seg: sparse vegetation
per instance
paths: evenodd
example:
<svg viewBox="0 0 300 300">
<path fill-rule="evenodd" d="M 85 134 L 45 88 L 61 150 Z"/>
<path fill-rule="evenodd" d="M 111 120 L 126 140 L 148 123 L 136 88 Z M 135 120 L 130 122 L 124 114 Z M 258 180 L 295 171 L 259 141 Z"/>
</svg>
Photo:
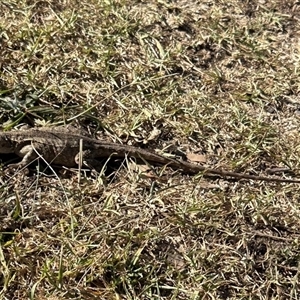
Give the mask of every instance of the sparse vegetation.
<svg viewBox="0 0 300 300">
<path fill-rule="evenodd" d="M 230 1 L 76 0 L 5 0 L 0 3 L 1 18 L 0 23 L 0 115 L 4 131 L 25 124 L 42 126 L 71 124 L 87 129 L 92 136 L 176 154 L 191 152 L 205 157 L 207 166 L 265 175 L 276 167 L 290 168 L 299 175 L 300 140 L 299 129 L 300 54 L 299 23 L 300 6 L 298 2 L 273 0 Z M 98 176 L 83 173 L 78 183 L 79 172 L 55 168 L 44 173 L 39 166 L 30 166 L 29 176 L 20 171 L 12 174 L 1 168 L 0 243 L 0 299 L 299 299 L 300 208 L 297 185 L 231 180 L 188 176 L 165 168 L 146 169 L 136 167 L 128 158 L 122 163 L 104 162 L 107 172 Z"/>
</svg>

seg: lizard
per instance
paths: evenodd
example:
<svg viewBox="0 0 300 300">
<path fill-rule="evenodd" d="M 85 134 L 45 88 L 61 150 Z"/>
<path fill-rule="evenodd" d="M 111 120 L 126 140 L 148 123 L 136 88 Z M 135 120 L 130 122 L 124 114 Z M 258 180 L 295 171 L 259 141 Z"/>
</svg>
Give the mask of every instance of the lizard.
<svg viewBox="0 0 300 300">
<path fill-rule="evenodd" d="M 300 179 L 274 177 L 270 177 L 234 172 L 226 170 L 210 168 L 180 160 L 167 157 L 156 153 L 156 152 L 137 147 L 100 140 L 88 137 L 80 132 L 75 132 L 66 128 L 60 127 L 52 127 L 45 129 L 37 129 L 35 128 L 23 130 L 7 131 L 0 131 L 0 154 L 6 154 L 13 153 L 22 158 L 22 160 L 13 166 L 25 167 L 40 156 L 49 164 L 62 165 L 66 167 L 71 167 L 78 166 L 82 157 L 83 164 L 91 169 L 98 159 L 107 157 L 124 158 L 127 156 L 144 160 L 151 163 L 169 166 L 174 169 L 178 169 L 186 173 L 195 175 L 199 173 L 209 176 L 217 176 L 225 178 L 246 179 L 260 181 L 294 183 L 300 183 Z M 80 151 L 80 143 L 82 143 L 82 151 Z"/>
</svg>

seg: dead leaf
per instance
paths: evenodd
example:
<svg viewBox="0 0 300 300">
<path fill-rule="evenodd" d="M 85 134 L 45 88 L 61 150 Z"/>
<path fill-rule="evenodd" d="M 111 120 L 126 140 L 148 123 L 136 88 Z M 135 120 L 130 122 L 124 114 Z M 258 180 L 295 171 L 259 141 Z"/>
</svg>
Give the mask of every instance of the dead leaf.
<svg viewBox="0 0 300 300">
<path fill-rule="evenodd" d="M 192 153 L 187 153 L 187 155 L 186 155 L 189 161 L 190 160 L 192 162 L 197 162 L 206 163 L 206 156 L 204 155 Z"/>
<path fill-rule="evenodd" d="M 146 144 L 150 141 L 154 140 L 161 134 L 161 130 L 160 130 L 156 128 L 154 128 L 149 135 L 147 139 L 144 139 L 144 144 Z"/>
<path fill-rule="evenodd" d="M 141 173 L 145 173 L 151 171 L 151 167 L 147 166 L 149 165 L 143 164 L 139 164 L 132 162 L 128 162 L 128 164 L 127 164 L 130 170 L 136 172 Z"/>
</svg>

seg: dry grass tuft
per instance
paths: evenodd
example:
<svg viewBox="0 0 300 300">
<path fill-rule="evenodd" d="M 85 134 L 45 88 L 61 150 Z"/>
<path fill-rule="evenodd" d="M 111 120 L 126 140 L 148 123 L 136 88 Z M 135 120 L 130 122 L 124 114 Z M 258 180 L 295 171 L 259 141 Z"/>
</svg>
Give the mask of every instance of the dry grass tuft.
<svg viewBox="0 0 300 300">
<path fill-rule="evenodd" d="M 0 23 L 0 115 L 4 130 L 25 123 L 32 126 L 73 124 L 86 128 L 95 136 L 148 148 L 204 155 L 209 166 L 256 174 L 278 167 L 290 168 L 299 173 L 300 142 L 299 131 L 299 79 L 300 55 L 299 22 L 300 5 L 294 1 L 184 1 L 62 0 L 54 1 L 26 0 L 5 0 L 0 3 L 1 18 Z M 0 241 L 0 299 L 299 299 L 299 198 L 297 185 L 290 185 L 191 177 L 166 169 L 157 170 L 157 177 L 142 173 L 125 160 L 117 169 L 109 161 L 107 173 L 98 176 L 82 175 L 78 184 L 78 173 L 54 169 L 56 173 L 31 168 L 29 175 L 1 172 Z"/>
</svg>

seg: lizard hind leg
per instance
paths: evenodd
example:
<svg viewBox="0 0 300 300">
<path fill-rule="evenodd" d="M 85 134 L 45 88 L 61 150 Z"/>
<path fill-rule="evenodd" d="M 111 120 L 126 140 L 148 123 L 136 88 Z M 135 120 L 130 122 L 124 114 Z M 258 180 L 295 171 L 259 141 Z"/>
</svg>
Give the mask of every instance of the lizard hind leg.
<svg viewBox="0 0 300 300">
<path fill-rule="evenodd" d="M 17 163 L 9 164 L 8 168 L 8 172 L 13 172 L 16 170 L 20 171 L 23 170 L 22 172 L 26 175 L 29 174 L 29 170 L 28 167 L 38 156 L 31 145 L 26 145 L 19 149 L 18 149 L 17 153 L 19 157 L 23 157 L 21 161 Z"/>
<path fill-rule="evenodd" d="M 85 150 L 83 151 L 78 153 L 75 157 L 75 163 L 79 166 L 85 166 L 90 169 L 93 170 L 97 170 L 95 171 L 100 172 L 103 166 L 101 162 L 93 157 L 92 153 L 93 152 L 89 150 Z"/>
</svg>

